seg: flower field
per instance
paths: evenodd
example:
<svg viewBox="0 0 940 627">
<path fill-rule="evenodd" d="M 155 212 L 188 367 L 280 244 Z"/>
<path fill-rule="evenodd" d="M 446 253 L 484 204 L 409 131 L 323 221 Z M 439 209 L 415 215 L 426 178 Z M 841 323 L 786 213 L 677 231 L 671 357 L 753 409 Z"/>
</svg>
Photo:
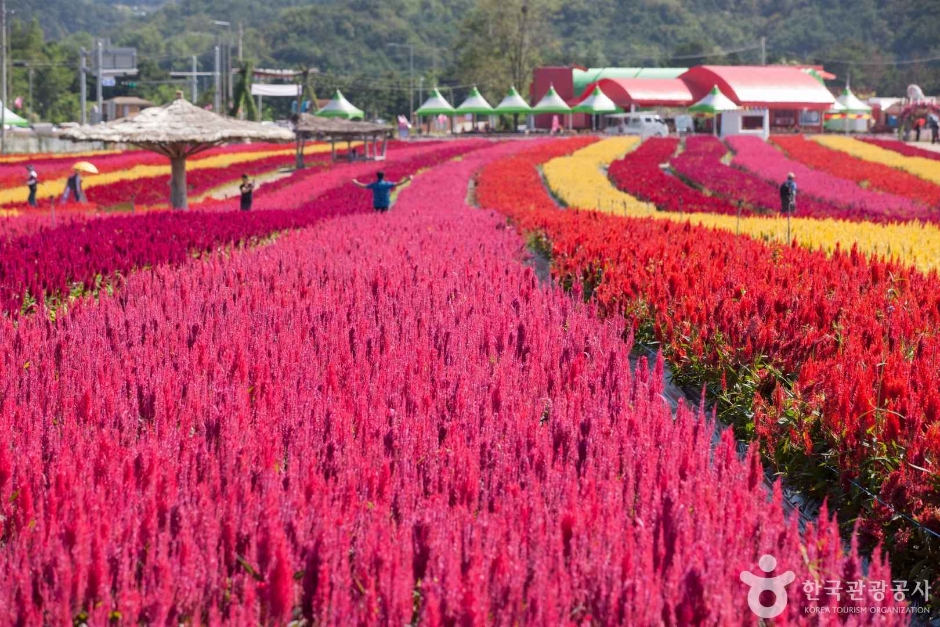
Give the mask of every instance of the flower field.
<svg viewBox="0 0 940 627">
<path fill-rule="evenodd" d="M 821 136 L 814 139 L 822 145 L 848 154 L 866 161 L 882 164 L 901 171 L 909 173 L 932 183 L 940 184 L 940 162 L 922 157 L 908 156 L 848 137 L 832 136 Z"/>
<path fill-rule="evenodd" d="M 940 161 L 940 153 L 908 144 L 895 140 L 882 139 L 873 137 L 860 137 L 859 139 L 864 142 L 885 149 L 894 151 L 906 156 L 930 159 Z"/>
<path fill-rule="evenodd" d="M 940 495 L 935 481 L 940 443 L 940 422 L 931 399 L 937 390 L 936 348 L 930 348 L 937 322 L 933 278 L 882 262 L 867 262 L 855 253 L 827 257 L 792 247 L 771 247 L 723 233 L 645 219 L 632 220 L 626 229 L 618 218 L 558 210 L 529 171 L 538 163 L 555 155 L 537 150 L 529 157 L 487 167 L 478 186 L 478 198 L 512 216 L 523 230 L 543 233 L 550 243 L 555 274 L 562 283 L 582 284 L 610 313 L 622 313 L 648 341 L 661 343 L 673 364 L 710 388 L 720 407 L 727 402 L 728 420 L 736 421 L 741 434 L 762 442 L 766 453 L 791 477 L 803 476 L 807 484 L 827 485 L 825 493 L 868 512 L 863 528 L 876 540 L 889 540 L 898 559 L 915 569 L 924 556 L 940 550 L 930 532 L 940 533 Z M 896 523 L 897 511 L 911 513 L 920 527 Z M 881 501 L 872 501 L 865 492 L 878 493 Z M 929 317 L 916 323 L 909 315 Z M 735 408 L 747 408 L 735 419 Z"/>
<path fill-rule="evenodd" d="M 775 136 L 771 141 L 782 148 L 789 157 L 817 171 L 823 171 L 838 177 L 856 182 L 863 187 L 910 198 L 935 209 L 940 207 L 940 187 L 911 174 L 896 169 L 886 164 L 869 161 L 825 147 L 802 136 Z"/>
<path fill-rule="evenodd" d="M 551 160 L 541 166 L 548 187 L 560 202 L 573 207 L 587 207 L 618 216 L 649 217 L 710 227 L 747 235 L 761 241 L 787 242 L 788 227 L 786 218 L 744 215 L 741 219 L 731 215 L 699 213 L 680 214 L 668 211 L 657 211 L 653 204 L 640 201 L 610 184 L 603 170 L 640 144 L 635 138 L 614 138 L 604 140 L 568 155 Z M 829 219 L 813 219 L 797 217 L 789 220 L 792 240 L 811 249 L 820 249 L 829 253 L 856 248 L 865 255 L 892 258 L 925 271 L 940 268 L 940 229 L 936 225 L 916 222 L 886 224 Z"/>
<path fill-rule="evenodd" d="M 699 190 L 686 185 L 676 177 L 663 171 L 661 164 L 667 164 L 678 148 L 679 140 L 667 138 L 651 138 L 643 143 L 640 147 L 610 165 L 608 170 L 611 181 L 620 189 L 634 196 L 652 203 L 662 210 L 679 212 L 736 214 L 740 210 L 747 214 L 752 213 L 750 209 L 743 209 L 720 197 L 707 195 Z"/>
<path fill-rule="evenodd" d="M 166 165 L 141 153 L 100 153 L 104 182 L 88 190 L 92 205 L 12 209 L 0 221 L 0 624 L 207 625 L 753 625 L 758 622 L 749 576 L 793 579 L 772 625 L 907 625 L 911 614 L 935 611 L 940 578 L 940 295 L 936 288 L 940 233 L 920 193 L 881 192 L 794 155 L 806 145 L 850 162 L 880 165 L 927 186 L 940 184 L 800 138 L 779 138 L 777 146 L 706 138 L 582 138 L 395 142 L 385 162 L 332 163 L 318 146 L 305 169 L 259 187 L 251 211 L 238 211 L 238 199 L 206 196 L 246 171 L 254 176 L 291 165 L 293 150 L 268 145 L 221 147 L 191 162 L 189 211 L 165 210 Z M 373 212 L 371 194 L 352 185 L 382 170 L 394 181 L 413 174 L 388 213 Z M 777 214 L 778 169 L 799 170 L 800 214 L 789 221 Z M 132 202 L 144 211 L 108 214 L 99 208 Z M 36 158 L 50 172 L 72 161 Z"/>
<path fill-rule="evenodd" d="M 141 151 L 131 151 L 94 159 L 100 174 L 83 176 L 83 187 L 90 193 L 93 188 L 124 182 L 134 183 L 143 180 L 169 176 L 170 170 L 165 158 L 153 153 Z M 211 169 L 224 169 L 274 157 L 281 157 L 287 165 L 293 163 L 294 148 L 267 144 L 254 145 L 246 144 L 235 150 L 212 149 L 187 161 L 187 172 Z M 38 199 L 43 200 L 61 197 L 75 157 L 68 159 L 56 159 L 53 165 L 33 164 L 41 175 L 37 193 Z M 23 164 L 18 164 L 14 167 L 6 166 L 0 173 L 3 184 L 0 188 L 0 206 L 26 203 L 28 192 L 23 182 L 25 178 Z M 329 144 L 310 144 L 305 149 L 305 154 L 311 155 L 330 152 Z M 233 180 L 242 173 L 238 170 L 229 173 Z"/>
<path fill-rule="evenodd" d="M 756 137 L 739 136 L 728 138 L 728 144 L 735 153 L 733 165 L 749 171 L 775 185 L 787 178 L 788 174 L 794 174 L 799 187 L 799 211 L 801 215 L 805 214 L 802 201 L 806 196 L 839 206 L 846 210 L 833 212 L 840 218 L 883 221 L 888 220 L 903 221 L 936 217 L 938 212 L 907 198 L 880 193 L 862 188 L 854 181 L 813 169 L 788 158 L 773 146 Z"/>
</svg>

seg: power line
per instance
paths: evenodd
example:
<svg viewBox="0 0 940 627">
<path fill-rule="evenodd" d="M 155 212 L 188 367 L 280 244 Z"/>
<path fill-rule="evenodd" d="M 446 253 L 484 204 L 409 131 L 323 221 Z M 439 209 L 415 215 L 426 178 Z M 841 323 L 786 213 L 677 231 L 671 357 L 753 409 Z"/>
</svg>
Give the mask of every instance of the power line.
<svg viewBox="0 0 940 627">
<path fill-rule="evenodd" d="M 717 51 L 697 53 L 697 54 L 678 55 L 659 57 L 662 60 L 673 60 L 692 59 L 708 57 L 724 56 L 728 56 L 739 53 L 762 49 L 762 43 L 758 43 L 727 50 L 719 49 Z"/>
<path fill-rule="evenodd" d="M 827 59 L 818 57 L 811 54 L 802 54 L 794 52 L 785 52 L 787 54 L 798 57 L 811 58 L 821 63 L 840 64 L 859 66 L 880 67 L 893 66 L 912 65 L 924 63 L 931 63 L 940 61 L 940 55 L 915 59 L 897 60 L 892 61 L 888 60 L 882 61 L 863 61 L 844 59 Z"/>
</svg>

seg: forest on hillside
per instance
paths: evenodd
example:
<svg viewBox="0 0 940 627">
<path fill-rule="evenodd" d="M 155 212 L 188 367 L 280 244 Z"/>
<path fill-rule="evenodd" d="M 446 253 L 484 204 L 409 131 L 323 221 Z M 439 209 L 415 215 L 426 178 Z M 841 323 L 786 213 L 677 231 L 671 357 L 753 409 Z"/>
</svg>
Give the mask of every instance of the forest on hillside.
<svg viewBox="0 0 940 627">
<path fill-rule="evenodd" d="M 511 82 L 523 89 L 533 66 L 544 63 L 596 66 L 689 66 L 704 63 L 760 63 L 760 40 L 765 38 L 767 63 L 820 63 L 863 94 L 902 95 L 908 83 L 919 83 L 927 93 L 940 93 L 940 42 L 935 35 L 935 19 L 918 0 L 826 0 L 818 3 L 805 0 L 426 0 L 188 0 L 123 3 L 104 0 L 10 0 L 13 59 L 25 62 L 13 67 L 13 97 L 26 95 L 30 65 L 33 76 L 32 116 L 57 122 L 78 117 L 78 50 L 100 37 L 139 49 L 141 76 L 108 90 L 109 95 L 135 94 L 161 101 L 170 97 L 179 86 L 168 82 L 168 70 L 188 70 L 194 54 L 202 71 L 211 69 L 215 42 L 229 39 L 236 49 L 240 24 L 243 58 L 256 64 L 279 67 L 313 67 L 319 71 L 311 85 L 321 97 L 338 87 L 371 115 L 384 116 L 408 110 L 410 55 L 413 59 L 415 89 L 441 85 L 459 98 L 475 83 L 488 97 L 498 99 Z M 213 23 L 219 19 L 232 23 L 228 28 Z M 203 99 L 211 100 L 211 91 L 203 89 Z"/>
</svg>

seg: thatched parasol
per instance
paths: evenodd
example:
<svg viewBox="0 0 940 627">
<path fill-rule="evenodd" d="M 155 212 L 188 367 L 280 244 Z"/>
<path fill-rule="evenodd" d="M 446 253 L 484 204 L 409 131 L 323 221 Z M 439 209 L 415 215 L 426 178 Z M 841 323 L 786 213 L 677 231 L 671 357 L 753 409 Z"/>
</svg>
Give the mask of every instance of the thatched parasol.
<svg viewBox="0 0 940 627">
<path fill-rule="evenodd" d="M 75 141 L 92 141 L 126 143 L 169 157 L 171 164 L 171 203 L 174 209 L 187 209 L 186 158 L 231 140 L 248 139 L 266 141 L 291 141 L 294 135 L 289 131 L 276 126 L 229 119 L 195 106 L 184 99 L 179 91 L 176 100 L 164 106 L 145 109 L 134 116 L 96 125 L 86 125 L 65 131 L 60 136 Z"/>
</svg>

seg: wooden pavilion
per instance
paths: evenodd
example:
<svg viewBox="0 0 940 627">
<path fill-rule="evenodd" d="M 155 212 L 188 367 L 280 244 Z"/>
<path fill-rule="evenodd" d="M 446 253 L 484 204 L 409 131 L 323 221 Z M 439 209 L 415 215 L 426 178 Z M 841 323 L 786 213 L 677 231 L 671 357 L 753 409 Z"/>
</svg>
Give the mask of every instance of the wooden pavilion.
<svg viewBox="0 0 940 627">
<path fill-rule="evenodd" d="M 347 142 L 347 159 L 350 155 L 352 141 L 361 141 L 363 145 L 362 159 L 380 161 L 385 159 L 388 140 L 393 131 L 391 126 L 335 118 L 321 117 L 305 113 L 301 113 L 293 118 L 297 140 L 297 167 L 302 169 L 304 145 L 307 140 L 331 142 L 331 159 L 336 162 L 336 142 Z"/>
</svg>

